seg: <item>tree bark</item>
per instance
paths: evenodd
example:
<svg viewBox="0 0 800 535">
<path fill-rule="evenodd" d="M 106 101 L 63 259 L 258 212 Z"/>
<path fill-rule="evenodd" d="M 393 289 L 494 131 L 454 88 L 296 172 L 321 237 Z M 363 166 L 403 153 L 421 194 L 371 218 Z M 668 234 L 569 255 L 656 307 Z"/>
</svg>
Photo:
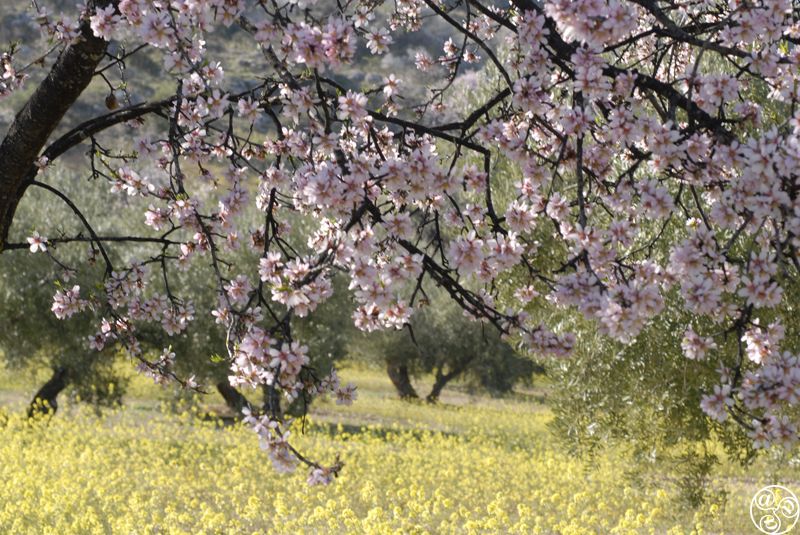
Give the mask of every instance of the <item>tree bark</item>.
<svg viewBox="0 0 800 535">
<path fill-rule="evenodd" d="M 15 118 L 0 146 L 0 253 L 4 249 L 17 206 L 36 173 L 35 162 L 45 144 L 64 116 L 93 79 L 95 70 L 107 50 L 108 42 L 101 38 L 94 37 L 88 21 L 81 23 L 82 40 L 65 48 L 59 56 L 48 75 Z M 89 2 L 90 8 L 108 6 L 113 0 L 93 0 Z"/>
<path fill-rule="evenodd" d="M 27 413 L 29 418 L 33 417 L 37 414 L 47 414 L 52 412 L 54 415 L 58 407 L 56 396 L 65 388 L 65 377 L 68 369 L 64 367 L 59 367 L 55 370 L 51 379 L 37 392 L 29 406 Z"/>
<path fill-rule="evenodd" d="M 418 399 L 419 397 L 411 383 L 407 365 L 400 365 L 396 362 L 392 360 L 387 360 L 387 372 L 401 399 Z"/>
</svg>

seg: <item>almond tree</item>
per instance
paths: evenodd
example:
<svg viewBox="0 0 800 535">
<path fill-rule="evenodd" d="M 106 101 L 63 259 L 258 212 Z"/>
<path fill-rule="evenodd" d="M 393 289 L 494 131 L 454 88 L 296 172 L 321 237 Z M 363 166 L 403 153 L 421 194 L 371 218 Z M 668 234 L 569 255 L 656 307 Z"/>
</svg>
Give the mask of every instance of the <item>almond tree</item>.
<svg viewBox="0 0 800 535">
<path fill-rule="evenodd" d="M 0 148 L 0 243 L 5 254 L 50 251 L 70 242 L 85 242 L 105 269 L 97 296 L 72 283 L 55 293 L 52 311 L 62 319 L 91 307 L 106 315 L 90 343 L 97 349 L 121 343 L 141 370 L 159 380 L 197 389 L 195 381 L 170 372 L 171 356 L 149 361 L 141 352 L 135 325 L 158 321 L 169 335 L 184 331 L 196 314 L 213 314 L 226 335 L 232 386 L 269 386 L 270 396 L 331 395 L 348 405 L 358 395 L 353 384 L 342 387 L 336 373 L 310 369 L 306 347 L 291 335 L 290 317 L 309 315 L 331 295 L 331 272 L 350 273 L 355 325 L 366 331 L 404 328 L 416 307 L 426 304 L 425 280 L 437 284 L 474 319 L 520 339 L 529 352 L 545 358 L 568 359 L 578 340 L 572 333 L 531 320 L 530 310 L 545 302 L 581 314 L 604 335 L 627 345 L 665 308 L 665 297 L 674 287 L 691 319 L 681 327 L 685 360 L 720 359 L 719 380 L 695 401 L 710 418 L 746 429 L 757 449 L 796 442 L 796 424 L 788 417 L 800 391 L 799 359 L 783 348 L 784 324 L 766 320 L 799 274 L 800 216 L 796 170 L 800 159 L 798 96 L 798 6 L 787 0 L 721 3 L 693 0 L 677 4 L 655 0 L 515 0 L 499 7 L 476 0 L 318 3 L 312 0 L 248 3 L 243 0 L 92 0 L 59 18 L 35 3 L 34 21 L 59 54 L 48 75 L 17 115 Z M 108 57 L 108 42 L 125 39 L 127 50 L 159 49 L 175 94 L 158 102 L 106 101 L 112 112 L 92 118 L 56 140 L 48 138 L 80 93 L 111 64 L 122 69 L 130 54 Z M 110 192 L 140 201 L 146 225 L 139 236 L 103 236 L 82 216 L 79 200 L 70 199 L 42 177 L 67 149 L 89 141 L 91 177 L 107 181 Z M 331 75 L 360 57 L 391 52 L 400 32 L 416 32 L 439 21 L 449 27 L 440 58 L 417 52 L 414 66 L 443 75 L 423 101 L 411 102 L 398 75 L 387 72 L 381 83 L 345 88 Z M 227 89 L 223 66 L 204 47 L 221 25 L 246 31 L 263 54 L 265 73 L 241 93 Z M 67 203 L 86 228 L 76 236 L 20 222 L 25 239 L 11 233 L 15 209 L 29 187 L 44 188 Z M 341 465 L 324 467 L 293 449 L 274 403 L 264 414 L 246 414 L 278 471 L 292 471 L 300 461 L 311 467 L 310 483 L 328 483 Z M 196 311 L 189 296 L 170 291 L 171 272 L 211 263 L 220 306 Z M 486 99 L 473 107 L 451 97 L 468 65 L 481 62 L 498 76 Z M 146 118 L 161 127 L 157 135 L 131 138 L 136 155 L 104 148 L 103 131 L 122 122 L 134 126 Z M 152 244 L 152 254 L 122 265 L 111 261 L 106 249 L 131 242 Z M 231 265 L 225 254 L 245 242 L 262 252 L 258 265 Z M 287 214 L 294 211 L 317 219 L 316 231 L 292 240 Z M 24 84 L 24 75 L 16 72 L 12 51 L 3 56 L 3 96 Z M 260 229 L 236 226 L 245 204 L 254 202 L 264 216 Z M 513 199 L 502 199 L 504 164 L 521 171 Z M 261 116 L 269 120 L 268 132 L 256 127 Z M 554 236 L 544 246 L 535 236 Z"/>
</svg>

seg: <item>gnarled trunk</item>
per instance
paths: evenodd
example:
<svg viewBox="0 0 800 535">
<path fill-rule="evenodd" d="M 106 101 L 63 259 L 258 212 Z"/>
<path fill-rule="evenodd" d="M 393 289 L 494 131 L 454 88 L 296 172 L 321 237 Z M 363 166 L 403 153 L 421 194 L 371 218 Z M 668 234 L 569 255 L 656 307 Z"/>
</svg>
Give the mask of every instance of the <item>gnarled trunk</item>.
<svg viewBox="0 0 800 535">
<path fill-rule="evenodd" d="M 398 363 L 392 360 L 387 360 L 387 372 L 401 399 L 418 399 L 419 397 L 411 383 L 407 366 L 398 364 Z"/>
<path fill-rule="evenodd" d="M 29 418 L 33 417 L 37 414 L 42 414 L 55 413 L 58 407 L 57 400 L 57 396 L 65 388 L 65 377 L 68 369 L 64 367 L 59 367 L 55 370 L 51 379 L 37 392 L 29 406 L 27 413 Z"/>
<path fill-rule="evenodd" d="M 441 368 L 438 368 L 436 374 L 436 379 L 431 391 L 425 400 L 429 403 L 434 403 L 440 398 L 441 392 L 447 383 L 462 373 L 463 369 L 460 368 L 452 370 L 449 374 L 443 374 Z"/>
</svg>

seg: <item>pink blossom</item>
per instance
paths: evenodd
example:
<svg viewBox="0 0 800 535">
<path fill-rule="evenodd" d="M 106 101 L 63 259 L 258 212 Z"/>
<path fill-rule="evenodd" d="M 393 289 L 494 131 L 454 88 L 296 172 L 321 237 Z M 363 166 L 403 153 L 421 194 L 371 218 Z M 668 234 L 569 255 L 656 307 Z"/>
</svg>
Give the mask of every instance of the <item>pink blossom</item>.
<svg viewBox="0 0 800 535">
<path fill-rule="evenodd" d="M 238 114 L 243 117 L 245 117 L 252 123 L 256 122 L 261 117 L 261 113 L 259 111 L 259 102 L 253 102 L 249 97 L 246 99 L 239 99 L 237 104 L 238 110 Z"/>
<path fill-rule="evenodd" d="M 703 411 L 710 417 L 720 422 L 724 422 L 727 418 L 728 414 L 728 408 L 733 406 L 734 402 L 730 395 L 730 385 L 714 385 L 714 394 L 710 395 L 703 395 L 700 405 Z"/>
<path fill-rule="evenodd" d="M 27 238 L 28 243 L 30 244 L 30 251 L 35 253 L 40 250 L 43 252 L 48 251 L 46 246 L 48 238 L 39 234 L 38 231 L 33 231 L 32 236 Z"/>
<path fill-rule="evenodd" d="M 468 275 L 474 272 L 485 258 L 485 254 L 483 251 L 484 240 L 479 239 L 474 231 L 470 231 L 466 236 L 460 235 L 451 245 L 449 255 L 451 260 L 461 275 Z"/>
<path fill-rule="evenodd" d="M 392 37 L 388 34 L 388 30 L 385 28 L 380 28 L 379 30 L 375 30 L 368 33 L 368 47 L 373 54 L 381 54 L 384 52 L 388 51 L 388 47 L 393 41 Z"/>
<path fill-rule="evenodd" d="M 92 31 L 96 37 L 100 37 L 106 40 L 110 40 L 112 37 L 116 28 L 120 21 L 121 17 L 115 13 L 115 7 L 111 5 L 104 8 L 98 8 L 95 13 L 95 14 L 90 17 Z"/>
<path fill-rule="evenodd" d="M 64 319 L 74 314 L 83 310 L 88 306 L 90 306 L 90 302 L 80 298 L 80 286 L 76 285 L 69 289 L 59 289 L 54 296 L 54 301 L 51 309 L 58 319 Z"/>
<path fill-rule="evenodd" d="M 362 94 L 358 94 L 351 91 L 348 91 L 345 96 L 339 98 L 339 105 L 337 115 L 340 119 L 346 119 L 348 118 L 357 120 L 365 117 L 367 114 L 365 107 L 367 103 L 367 98 Z"/>
<path fill-rule="evenodd" d="M 351 406 L 358 397 L 358 393 L 356 391 L 356 387 L 354 383 L 348 383 L 345 387 L 337 390 L 336 393 L 337 398 L 336 403 L 338 405 L 342 405 Z"/>
<path fill-rule="evenodd" d="M 717 344 L 711 338 L 703 338 L 696 334 L 691 327 L 685 331 L 683 340 L 681 344 L 685 357 L 691 360 L 704 360 L 707 351 L 717 348 Z"/>
<path fill-rule="evenodd" d="M 248 277 L 240 275 L 234 280 L 230 281 L 230 283 L 224 286 L 227 293 L 232 302 L 238 304 L 245 304 L 249 298 L 249 295 L 253 288 Z"/>
</svg>

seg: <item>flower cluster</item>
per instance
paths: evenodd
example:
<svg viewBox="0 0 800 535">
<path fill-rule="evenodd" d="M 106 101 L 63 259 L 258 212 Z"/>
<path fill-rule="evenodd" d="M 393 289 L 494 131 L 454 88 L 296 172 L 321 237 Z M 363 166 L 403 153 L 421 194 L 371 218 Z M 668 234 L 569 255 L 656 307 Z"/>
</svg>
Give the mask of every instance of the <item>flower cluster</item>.
<svg viewBox="0 0 800 535">
<path fill-rule="evenodd" d="M 59 289 L 54 296 L 54 301 L 51 309 L 57 318 L 62 319 L 67 318 L 78 312 L 85 310 L 87 308 L 92 308 L 93 304 L 91 300 L 82 299 L 80 296 L 80 286 L 76 285 L 69 289 Z"/>
<path fill-rule="evenodd" d="M 13 91 L 22 87 L 29 75 L 24 73 L 18 73 L 13 65 L 13 51 L 11 52 L 3 52 L 0 56 L 0 67 L 2 67 L 2 76 L 0 79 L 0 102 L 7 98 Z"/>
</svg>

